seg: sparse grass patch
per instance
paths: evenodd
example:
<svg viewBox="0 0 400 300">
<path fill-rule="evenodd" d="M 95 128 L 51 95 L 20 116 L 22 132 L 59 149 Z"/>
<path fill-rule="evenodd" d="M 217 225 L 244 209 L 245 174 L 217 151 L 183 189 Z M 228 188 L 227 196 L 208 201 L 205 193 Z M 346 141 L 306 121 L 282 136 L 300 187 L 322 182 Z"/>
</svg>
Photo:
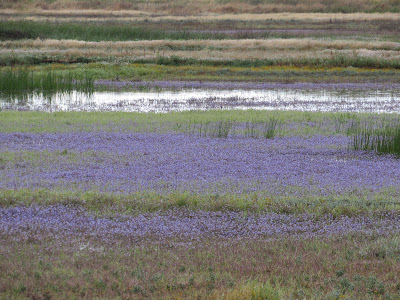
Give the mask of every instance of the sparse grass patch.
<svg viewBox="0 0 400 300">
<path fill-rule="evenodd" d="M 371 256 L 367 258 L 358 255 L 358 250 L 378 237 L 349 236 L 345 239 L 341 238 L 301 241 L 287 239 L 276 241 L 248 240 L 239 242 L 208 239 L 204 242 L 208 247 L 197 247 L 175 244 L 172 240 L 163 245 L 145 244 L 140 246 L 130 245 L 118 245 L 108 250 L 95 240 L 84 244 L 80 241 L 65 241 L 56 245 L 55 241 L 47 240 L 18 243 L 19 251 L 9 251 L 1 255 L 0 265 L 5 271 L 0 278 L 2 288 L 0 292 L 3 297 L 58 297 L 62 295 L 69 298 L 94 297 L 179 298 L 205 297 L 210 299 L 278 299 L 294 297 L 319 298 L 345 297 L 352 298 L 385 297 L 385 299 L 395 299 L 399 296 L 398 283 L 398 264 L 396 259 L 391 257 L 379 258 Z M 13 250 L 18 245 L 11 241 L 5 244 L 6 249 Z M 381 237 L 382 243 L 390 243 L 394 236 Z M 351 261 L 345 259 L 348 252 L 356 253 Z M 53 251 L 45 251 L 48 246 L 53 246 Z M 183 263 L 186 267 L 184 271 L 180 271 Z"/>
</svg>

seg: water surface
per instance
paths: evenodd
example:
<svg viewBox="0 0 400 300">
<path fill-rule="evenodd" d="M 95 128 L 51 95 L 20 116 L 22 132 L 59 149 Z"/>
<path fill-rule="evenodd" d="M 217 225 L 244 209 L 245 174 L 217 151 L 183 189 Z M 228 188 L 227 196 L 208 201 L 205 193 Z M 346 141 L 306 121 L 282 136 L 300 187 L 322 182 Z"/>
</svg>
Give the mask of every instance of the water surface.
<svg viewBox="0 0 400 300">
<path fill-rule="evenodd" d="M 400 113 L 400 85 L 387 86 L 375 84 L 280 84 L 244 83 L 208 83 L 194 82 L 190 83 L 174 82 L 162 82 L 161 87 L 154 84 L 136 83 L 113 83 L 101 82 L 97 84 L 98 90 L 89 95 L 75 91 L 68 93 L 55 93 L 51 96 L 38 93 L 26 96 L 22 99 L 15 99 L 11 100 L 0 99 L 0 109 L 6 110 L 63 111 L 116 111 L 139 112 L 164 112 L 194 110 L 229 109 L 288 110 L 308 111 Z M 113 87 L 114 91 L 104 90 L 106 85 Z"/>
</svg>

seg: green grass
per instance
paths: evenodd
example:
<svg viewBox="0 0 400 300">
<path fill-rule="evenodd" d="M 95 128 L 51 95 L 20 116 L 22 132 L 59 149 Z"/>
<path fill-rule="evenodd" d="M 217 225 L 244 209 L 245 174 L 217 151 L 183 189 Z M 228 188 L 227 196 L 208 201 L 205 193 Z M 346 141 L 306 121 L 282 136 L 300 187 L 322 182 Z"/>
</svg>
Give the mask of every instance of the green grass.
<svg viewBox="0 0 400 300">
<path fill-rule="evenodd" d="M 254 22 L 250 21 L 251 27 L 247 30 L 243 30 L 243 25 L 239 22 L 231 21 L 229 29 L 242 29 L 236 33 L 229 33 L 219 32 L 214 29 L 226 29 L 226 23 L 221 22 L 213 24 L 212 22 L 200 23 L 195 27 L 190 23 L 185 23 L 161 22 L 157 24 L 150 22 L 132 23 L 128 24 L 111 20 L 107 23 L 101 22 L 62 22 L 58 23 L 52 22 L 12 21 L 0 21 L 0 40 L 41 39 L 69 39 L 91 41 L 120 41 L 143 40 L 187 40 L 210 39 L 218 40 L 227 39 L 282 38 L 283 39 L 303 37 L 301 34 L 282 31 L 267 31 L 271 28 L 271 24 L 264 24 L 260 21 Z M 341 34 L 326 32 L 322 32 L 309 32 L 305 37 L 324 37 L 329 39 L 342 38 L 355 38 L 347 33 Z M 374 33 L 368 32 L 366 33 L 361 33 L 359 39 L 369 40 Z M 279 24 L 279 29 L 287 29 L 291 24 L 284 24 L 278 21 L 274 25 Z M 395 34 L 385 33 L 386 38 L 398 40 L 398 38 Z M 357 28 L 364 25 L 358 23 L 349 25 L 346 23 L 341 26 L 352 26 Z M 299 23 L 295 28 L 297 29 L 303 26 L 307 29 L 311 25 Z M 185 50 L 200 50 L 198 45 L 191 49 L 189 45 Z M 267 30 L 262 32 L 252 31 L 254 28 Z M 173 50 L 172 46 L 166 46 L 168 49 Z M 394 22 L 393 26 L 398 25 Z"/>
<path fill-rule="evenodd" d="M 157 64 L 162 65 L 170 65 L 174 66 L 189 65 L 195 65 L 233 67 L 248 67 L 277 66 L 314 67 L 318 68 L 337 67 L 341 67 L 343 68 L 351 66 L 357 68 L 374 68 L 378 69 L 383 68 L 400 69 L 400 60 L 385 60 L 373 57 L 353 56 L 337 55 L 330 58 L 298 58 L 278 59 L 242 60 L 202 60 L 191 58 L 181 58 L 177 56 L 165 57 L 159 57 L 156 61 Z M 137 60 L 136 63 L 153 63 L 155 60 Z"/>
<path fill-rule="evenodd" d="M 125 24 L 102 24 L 80 23 L 54 23 L 44 22 L 22 21 L 0 21 L 0 40 L 25 39 L 34 39 L 38 38 L 45 39 L 67 39 L 91 41 L 121 41 L 144 40 L 179 40 L 202 39 L 222 39 L 227 37 L 221 34 L 203 33 L 190 32 L 184 30 L 180 31 L 168 31 L 160 29 L 148 28 L 139 25 Z"/>
<path fill-rule="evenodd" d="M 75 190 L 57 190 L 37 189 L 33 191 L 29 189 L 9 190 L 4 189 L 0 191 L 0 197 L 3 207 L 13 206 L 21 204 L 28 205 L 78 205 L 97 215 L 106 215 L 118 213 L 133 213 L 152 212 L 161 210 L 180 209 L 215 211 L 227 210 L 260 213 L 271 212 L 289 214 L 297 214 L 310 213 L 320 216 L 328 214 L 338 217 L 345 215 L 350 216 L 362 215 L 367 213 L 374 214 L 390 211 L 400 211 L 400 205 L 396 191 L 384 190 L 371 194 L 361 188 L 357 190 L 352 189 L 339 195 L 318 196 L 312 193 L 303 195 L 302 197 L 272 193 L 268 190 L 263 190 L 256 192 L 239 194 L 228 191 L 223 194 L 208 192 L 196 193 L 185 191 L 168 191 L 162 192 L 146 191 L 127 194 L 121 193 L 103 193 L 96 190 L 87 191 Z M 288 191 L 293 192 L 297 187 L 287 187 Z M 33 160 L 41 161 L 31 154 Z"/>
<path fill-rule="evenodd" d="M 303 123 L 310 124 L 309 129 L 317 130 L 322 129 L 324 132 L 323 126 L 315 126 L 314 122 L 321 125 L 325 122 L 331 123 L 326 130 L 326 134 L 347 133 L 347 120 L 366 120 L 370 118 L 389 118 L 394 116 L 387 114 L 364 114 L 313 112 L 283 111 L 237 110 L 213 110 L 209 111 L 193 111 L 162 113 L 141 113 L 119 112 L 57 112 L 53 113 L 39 112 L 26 112 L 4 111 L 0 112 L 0 132 L 59 132 L 79 130 L 111 130 L 116 126 L 130 130 L 145 130 L 154 131 L 159 129 L 161 124 L 169 124 L 172 130 L 200 134 L 200 126 L 220 122 L 247 123 L 265 125 L 267 129 L 274 126 L 274 133 L 281 132 L 279 125 Z M 247 134 L 251 135 L 251 128 Z M 310 135 L 317 131 L 310 131 Z M 284 136 L 290 132 L 283 132 Z M 305 129 L 304 134 L 307 134 L 307 129 Z"/>
<path fill-rule="evenodd" d="M 355 150 L 374 151 L 378 153 L 387 154 L 394 154 L 400 157 L 400 126 L 399 119 L 394 118 L 390 120 L 383 120 L 379 124 L 363 123 L 356 123 L 350 129 L 349 133 L 353 135 L 352 140 L 351 148 Z"/>
<path fill-rule="evenodd" d="M 33 65 L 29 69 L 36 73 L 45 73 L 52 71 L 66 76 L 70 73 L 74 79 L 81 80 L 88 76 L 94 80 L 103 79 L 137 81 L 174 80 L 191 81 L 195 80 L 218 81 L 249 81 L 290 83 L 291 82 L 365 82 L 400 83 L 400 69 L 377 69 L 346 67 L 341 68 L 321 67 L 317 68 L 311 67 L 303 67 L 292 65 L 285 65 L 265 67 L 231 67 L 222 65 L 230 62 L 208 62 L 203 65 L 199 61 L 190 65 L 160 65 L 153 61 L 134 63 L 127 58 L 123 58 L 119 63 L 116 57 L 107 58 L 101 57 L 70 57 L 39 55 L 0 55 L 0 65 L 7 66 L 0 68 L 0 71 L 18 70 L 27 66 Z M 212 66 L 212 64 L 222 64 L 219 66 Z M 255 60 L 253 64 L 259 64 Z M 94 63 L 85 63 L 91 61 Z"/>
<path fill-rule="evenodd" d="M 51 71 L 42 73 L 36 72 L 35 73 L 26 69 L 20 69 L 16 70 L 6 70 L 0 73 L 0 96 L 7 101 L 11 101 L 17 99 L 20 101 L 28 98 L 33 94 L 43 94 L 44 97 L 49 99 L 56 93 L 69 93 L 75 90 L 81 92 L 89 94 L 94 91 L 94 84 L 93 79 L 86 75 L 86 77 L 81 80 L 76 80 L 73 76 L 71 72 L 64 72 L 62 74 Z"/>
</svg>

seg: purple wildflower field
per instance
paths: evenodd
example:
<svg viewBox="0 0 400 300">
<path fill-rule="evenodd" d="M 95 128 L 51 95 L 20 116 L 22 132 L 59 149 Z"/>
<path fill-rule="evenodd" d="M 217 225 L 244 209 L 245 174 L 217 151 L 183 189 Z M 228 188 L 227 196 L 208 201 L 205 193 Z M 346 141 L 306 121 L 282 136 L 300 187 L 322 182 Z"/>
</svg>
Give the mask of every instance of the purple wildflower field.
<svg viewBox="0 0 400 300">
<path fill-rule="evenodd" d="M 368 152 L 353 151 L 348 149 L 349 138 L 344 136 L 283 137 L 272 139 L 239 138 L 235 137 L 223 139 L 198 137 L 194 135 L 175 133 L 159 133 L 76 132 L 72 133 L 0 133 L 0 151 L 4 153 L 13 153 L 14 159 L 4 163 L 0 175 L 0 184 L 3 189 L 40 189 L 69 189 L 98 190 L 102 192 L 123 193 L 131 193 L 144 190 L 165 191 L 179 190 L 200 193 L 204 192 L 221 193 L 239 193 L 266 190 L 272 196 L 284 196 L 300 198 L 339 195 L 364 194 L 370 198 L 383 190 L 389 191 L 392 197 L 398 197 L 399 193 L 400 171 L 397 158 L 389 156 L 381 156 Z"/>
<path fill-rule="evenodd" d="M 200 123 L 183 132 L 176 129 L 181 125 L 151 123 L 134 132 L 136 123 L 86 125 L 70 123 L 68 129 L 62 128 L 63 122 L 45 126 L 55 126 L 54 132 L 28 130 L 0 132 L 0 255 L 6 276 L 0 277 L 0 293 L 16 295 L 60 296 L 60 290 L 67 294 L 60 298 L 77 297 L 165 298 L 165 292 L 173 298 L 190 298 L 198 291 L 209 299 L 225 299 L 222 292 L 234 293 L 226 299 L 245 299 L 257 294 L 262 299 L 283 299 L 298 292 L 310 280 L 305 274 L 313 274 L 313 288 L 307 291 L 308 295 L 316 290 L 330 298 L 342 295 L 396 295 L 397 266 L 400 225 L 399 203 L 400 177 L 399 160 L 397 156 L 350 149 L 351 136 L 344 135 L 338 124 L 322 119 L 321 125 L 311 121 L 286 124 L 282 132 L 307 132 L 307 128 L 314 128 L 313 134 L 281 134 L 268 139 L 259 134 L 244 134 L 250 123 L 238 123 L 227 136 L 219 137 L 212 134 L 199 134 Z M 293 285 L 281 280 L 282 276 L 299 281 Z M 30 276 L 35 281 L 28 284 Z M 340 126 L 348 126 L 344 120 Z"/>
<path fill-rule="evenodd" d="M 0 185 L 3 190 L 41 190 L 94 192 L 127 196 L 144 191 L 149 191 L 160 194 L 182 193 L 199 195 L 206 194 L 215 196 L 253 194 L 271 201 L 279 201 L 299 205 L 312 199 L 318 202 L 331 200 L 354 201 L 361 197 L 367 203 L 379 198 L 385 198 L 383 205 L 397 202 L 399 195 L 400 170 L 397 157 L 381 156 L 368 152 L 348 150 L 348 137 L 340 135 L 333 136 L 289 137 L 266 139 L 232 137 L 224 139 L 199 137 L 195 135 L 175 133 L 71 132 L 67 133 L 0 133 L 0 150 L 2 154 L 12 153 L 12 159 L 4 160 L 0 173 Z M 325 233 L 344 233 L 350 230 L 360 231 L 367 230 L 361 224 L 376 224 L 374 219 L 347 219 L 331 220 L 329 215 L 314 223 L 311 216 L 288 218 L 284 215 L 265 215 L 255 216 L 253 221 L 238 222 L 238 215 L 223 212 L 221 220 L 201 211 L 198 216 L 174 220 L 175 216 L 154 214 L 142 233 L 138 228 L 138 236 L 151 232 L 164 224 L 161 236 L 186 236 L 211 234 L 244 237 L 297 233 L 301 232 L 307 235 L 321 235 Z M 43 218 L 52 218 L 55 229 L 65 223 L 73 227 L 88 227 L 84 230 L 105 234 L 104 227 L 94 230 L 94 224 L 106 224 L 104 218 L 94 221 L 83 214 L 83 219 L 70 224 L 65 220 L 77 220 L 77 211 L 55 206 L 49 211 L 43 208 L 4 208 L 2 215 L 7 216 L 3 233 L 9 232 L 13 218 L 18 225 L 17 219 L 33 220 L 37 211 L 44 214 Z M 109 226 L 126 235 L 144 219 L 139 217 Z M 376 230 L 398 231 L 397 227 L 385 226 Z M 397 222 L 397 217 L 384 218 L 383 222 Z M 201 227 L 203 223 L 211 226 Z M 243 227 L 237 231 L 239 224 Z"/>
</svg>

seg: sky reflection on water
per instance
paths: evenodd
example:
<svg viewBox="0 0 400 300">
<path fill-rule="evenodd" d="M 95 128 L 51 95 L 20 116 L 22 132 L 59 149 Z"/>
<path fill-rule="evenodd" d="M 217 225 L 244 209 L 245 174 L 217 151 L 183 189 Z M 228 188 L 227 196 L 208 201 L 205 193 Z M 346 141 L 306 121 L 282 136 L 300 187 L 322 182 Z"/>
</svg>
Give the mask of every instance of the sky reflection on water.
<svg viewBox="0 0 400 300">
<path fill-rule="evenodd" d="M 8 110 L 61 111 L 116 111 L 139 112 L 162 112 L 196 110 L 225 109 L 291 110 L 306 111 L 359 112 L 400 113 L 400 89 L 395 88 L 389 89 L 327 89 L 254 89 L 250 90 L 242 89 L 182 89 L 176 90 L 122 91 L 113 92 L 109 91 L 97 91 L 90 95 L 85 94 L 74 91 L 70 93 L 57 93 L 51 97 L 45 97 L 41 94 L 31 95 L 23 100 L 6 101 L 0 99 L 0 109 Z"/>
</svg>

